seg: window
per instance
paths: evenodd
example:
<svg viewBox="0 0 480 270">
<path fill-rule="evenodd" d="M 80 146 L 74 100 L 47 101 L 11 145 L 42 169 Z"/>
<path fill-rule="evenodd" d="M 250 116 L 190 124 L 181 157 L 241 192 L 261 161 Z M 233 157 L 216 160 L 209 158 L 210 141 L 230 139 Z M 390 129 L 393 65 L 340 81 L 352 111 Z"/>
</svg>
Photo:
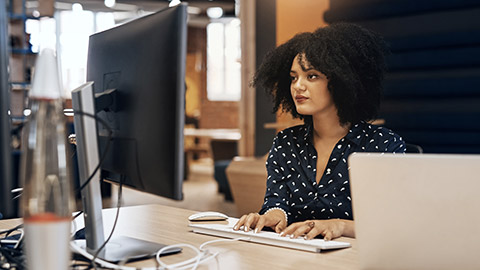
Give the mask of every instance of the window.
<svg viewBox="0 0 480 270">
<path fill-rule="evenodd" d="M 241 66 L 240 21 L 238 18 L 223 18 L 211 22 L 207 27 L 207 96 L 210 101 L 239 101 L 241 96 Z"/>
<path fill-rule="evenodd" d="M 59 12 L 58 17 L 59 24 L 58 31 L 59 42 L 58 53 L 61 60 L 61 64 L 64 88 L 69 96 L 71 91 L 86 81 L 86 72 L 89 36 L 93 33 L 107 29 L 115 26 L 115 21 L 112 13 L 94 13 L 90 11 L 82 10 L 77 11 L 65 11 Z"/>
</svg>

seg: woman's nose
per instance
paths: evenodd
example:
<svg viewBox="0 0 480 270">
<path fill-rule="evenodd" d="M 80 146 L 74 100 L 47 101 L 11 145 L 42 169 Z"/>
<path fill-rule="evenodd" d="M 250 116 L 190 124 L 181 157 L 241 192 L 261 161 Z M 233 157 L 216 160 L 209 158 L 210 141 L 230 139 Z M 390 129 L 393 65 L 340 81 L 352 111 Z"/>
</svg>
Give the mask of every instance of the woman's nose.
<svg viewBox="0 0 480 270">
<path fill-rule="evenodd" d="M 299 78 L 294 82 L 294 85 L 293 85 L 295 89 L 303 91 L 306 90 L 306 87 L 304 83 L 303 79 Z"/>
</svg>

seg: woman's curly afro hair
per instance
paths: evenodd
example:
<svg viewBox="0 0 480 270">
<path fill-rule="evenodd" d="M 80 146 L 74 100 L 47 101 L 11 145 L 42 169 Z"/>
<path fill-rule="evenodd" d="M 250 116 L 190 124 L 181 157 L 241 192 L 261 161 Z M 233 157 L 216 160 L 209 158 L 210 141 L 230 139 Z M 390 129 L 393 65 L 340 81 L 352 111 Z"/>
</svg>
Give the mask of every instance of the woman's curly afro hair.
<svg viewBox="0 0 480 270">
<path fill-rule="evenodd" d="M 266 55 L 253 80 L 253 85 L 263 87 L 274 98 L 274 111 L 281 109 L 291 113 L 293 117 L 300 118 L 310 122 L 312 117 L 301 115 L 297 112 L 290 91 L 290 70 L 295 56 L 300 55 L 303 63 L 306 59 L 310 66 L 324 74 L 328 80 L 328 89 L 331 94 L 337 109 L 340 123 L 345 124 L 371 120 L 375 118 L 379 107 L 383 88 L 382 84 L 386 67 L 385 63 L 386 45 L 380 36 L 366 29 L 354 24 L 346 23 L 337 23 L 320 28 L 313 32 L 307 32 L 298 34 Z"/>
</svg>

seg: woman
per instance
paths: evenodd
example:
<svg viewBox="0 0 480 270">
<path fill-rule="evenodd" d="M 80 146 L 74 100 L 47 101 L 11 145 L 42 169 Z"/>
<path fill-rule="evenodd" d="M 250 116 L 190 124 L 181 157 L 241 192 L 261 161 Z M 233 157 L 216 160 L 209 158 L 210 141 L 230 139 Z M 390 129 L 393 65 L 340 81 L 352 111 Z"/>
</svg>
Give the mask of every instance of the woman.
<svg viewBox="0 0 480 270">
<path fill-rule="evenodd" d="M 260 212 L 242 216 L 233 229 L 248 231 L 253 228 L 256 233 L 265 227 L 269 227 L 284 236 L 288 235 L 293 238 L 302 236 L 309 240 L 321 234 L 326 241 L 341 236 L 355 237 L 350 191 L 347 158 L 352 152 L 382 152 L 405 153 L 405 144 L 401 138 L 388 129 L 366 123 L 375 118 L 380 103 L 385 66 L 385 45 L 381 37 L 359 26 L 346 23 L 340 23 L 317 29 L 314 33 L 300 33 L 268 54 L 255 76 L 254 85 L 265 87 L 275 100 L 274 110 L 281 108 L 295 117 L 303 119 L 306 124 L 285 129 L 276 135 L 266 163 L 268 173 L 266 194 L 263 206 Z"/>
</svg>

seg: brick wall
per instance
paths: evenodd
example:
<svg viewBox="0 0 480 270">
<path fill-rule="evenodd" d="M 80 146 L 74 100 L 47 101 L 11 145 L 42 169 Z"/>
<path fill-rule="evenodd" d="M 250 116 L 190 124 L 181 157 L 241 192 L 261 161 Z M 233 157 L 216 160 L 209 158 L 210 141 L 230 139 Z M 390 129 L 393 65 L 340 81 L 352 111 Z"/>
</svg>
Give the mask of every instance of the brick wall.
<svg viewBox="0 0 480 270">
<path fill-rule="evenodd" d="M 186 105 L 189 111 L 195 111 L 199 121 L 199 128 L 239 128 L 239 106 L 238 102 L 230 102 L 210 101 L 207 99 L 206 78 L 206 29 L 201 27 L 189 27 L 188 32 L 188 53 L 191 57 L 187 57 L 187 69 L 186 71 L 188 91 L 192 91 L 186 95 Z M 196 111 L 194 107 L 198 107 Z"/>
<path fill-rule="evenodd" d="M 229 102 L 211 101 L 207 101 L 206 94 L 202 99 L 201 113 L 200 124 L 200 128 L 239 128 L 239 106 L 238 102 Z"/>
</svg>

